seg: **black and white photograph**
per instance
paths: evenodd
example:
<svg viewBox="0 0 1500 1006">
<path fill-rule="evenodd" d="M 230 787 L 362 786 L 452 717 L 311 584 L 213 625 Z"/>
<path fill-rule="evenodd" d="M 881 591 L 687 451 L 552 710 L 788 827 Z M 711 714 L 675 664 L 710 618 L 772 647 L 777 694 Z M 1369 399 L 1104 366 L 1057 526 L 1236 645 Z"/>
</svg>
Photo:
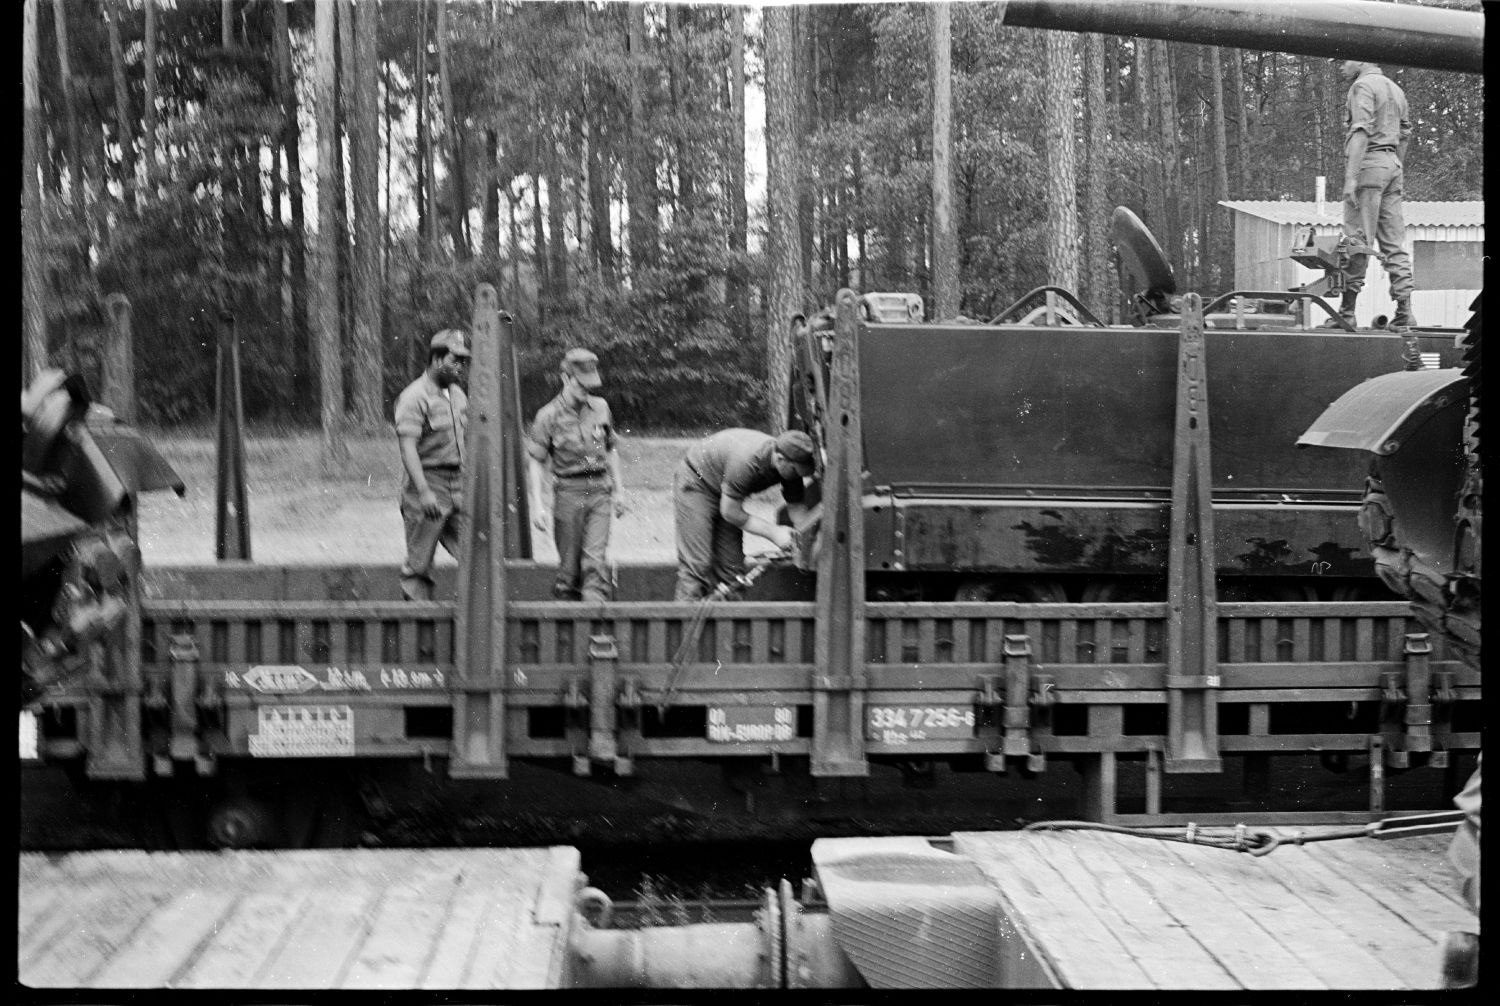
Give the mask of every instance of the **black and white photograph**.
<svg viewBox="0 0 1500 1006">
<path fill-rule="evenodd" d="M 598 0 L 20 0 L 21 70 L 22 675 L 18 725 L 17 1002 L 144 1002 L 163 996 L 300 1004 L 327 996 L 500 1003 L 521 990 L 653 1004 L 746 989 L 858 1004 L 912 989 L 1400 995 L 1479 988 L 1482 542 L 1481 352 L 1486 7 L 1480 0 L 1031 0 L 765 3 Z"/>
</svg>

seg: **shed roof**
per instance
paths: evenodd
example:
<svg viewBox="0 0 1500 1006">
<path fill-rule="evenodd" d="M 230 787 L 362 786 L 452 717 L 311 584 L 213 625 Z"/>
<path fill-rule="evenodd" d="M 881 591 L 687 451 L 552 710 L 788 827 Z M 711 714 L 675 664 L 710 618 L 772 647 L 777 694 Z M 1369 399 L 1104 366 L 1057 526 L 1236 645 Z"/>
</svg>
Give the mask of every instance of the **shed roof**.
<svg viewBox="0 0 1500 1006">
<path fill-rule="evenodd" d="M 1337 195 L 1322 205 L 1322 213 L 1318 214 L 1318 204 L 1312 201 L 1233 200 L 1220 201 L 1220 205 L 1281 224 L 1336 224 L 1341 222 L 1341 202 Z M 1484 226 L 1484 201 L 1404 201 L 1403 206 L 1404 223 L 1411 226 Z"/>
</svg>

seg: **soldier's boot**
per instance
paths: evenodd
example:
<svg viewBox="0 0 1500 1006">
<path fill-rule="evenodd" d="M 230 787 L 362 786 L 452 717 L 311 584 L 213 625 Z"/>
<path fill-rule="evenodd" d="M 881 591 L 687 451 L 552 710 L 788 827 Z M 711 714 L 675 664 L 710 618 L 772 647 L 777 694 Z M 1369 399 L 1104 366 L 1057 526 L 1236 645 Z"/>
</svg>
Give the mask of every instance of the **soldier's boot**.
<svg viewBox="0 0 1500 1006">
<path fill-rule="evenodd" d="M 1355 321 L 1355 307 L 1358 295 L 1358 291 L 1350 291 L 1346 289 L 1343 293 L 1338 314 L 1338 320 L 1331 318 L 1323 324 L 1323 328 L 1341 329 L 1340 321 L 1345 322 L 1351 328 L 1357 327 Z"/>
<path fill-rule="evenodd" d="M 1415 327 L 1417 323 L 1411 310 L 1410 296 L 1396 298 L 1396 310 L 1388 325 L 1389 330 L 1395 332 L 1403 332 Z"/>
</svg>

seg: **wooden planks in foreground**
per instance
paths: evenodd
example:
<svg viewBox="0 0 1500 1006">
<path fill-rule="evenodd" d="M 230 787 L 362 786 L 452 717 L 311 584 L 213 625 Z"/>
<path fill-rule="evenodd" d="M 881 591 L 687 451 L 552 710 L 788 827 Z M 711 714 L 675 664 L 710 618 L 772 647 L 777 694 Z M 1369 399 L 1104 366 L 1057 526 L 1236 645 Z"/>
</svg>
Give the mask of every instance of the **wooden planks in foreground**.
<svg viewBox="0 0 1500 1006">
<path fill-rule="evenodd" d="M 1262 858 L 1203 846 L 1098 831 L 955 833 L 954 850 L 977 865 L 1000 894 L 1008 939 L 1004 985 L 1123 989 L 1415 989 L 1439 987 L 1439 945 L 1445 930 L 1466 928 L 1473 918 L 1457 894 L 1454 875 L 1445 858 L 1448 835 L 1381 841 L 1359 838 L 1280 848 Z M 1270 829 L 1286 836 L 1296 829 Z"/>
<path fill-rule="evenodd" d="M 577 849 L 386 850 L 202 853 L 95 852 L 55 856 L 22 854 L 19 867 L 18 964 L 21 983 L 34 988 L 251 988 L 258 989 L 551 988 L 562 982 L 569 917 L 581 875 Z"/>
</svg>

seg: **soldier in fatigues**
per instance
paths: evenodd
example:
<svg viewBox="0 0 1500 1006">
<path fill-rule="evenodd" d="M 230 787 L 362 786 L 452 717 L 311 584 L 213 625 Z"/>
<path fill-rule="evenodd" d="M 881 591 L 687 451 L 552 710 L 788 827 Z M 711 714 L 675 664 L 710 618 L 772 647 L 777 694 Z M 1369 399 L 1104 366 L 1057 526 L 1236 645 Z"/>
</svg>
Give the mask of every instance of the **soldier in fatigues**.
<svg viewBox="0 0 1500 1006">
<path fill-rule="evenodd" d="M 1404 331 L 1416 325 L 1410 301 L 1414 287 L 1410 257 L 1404 247 L 1405 237 L 1403 211 L 1404 178 L 1403 167 L 1411 127 L 1405 93 L 1373 63 L 1344 59 L 1340 64 L 1341 75 L 1350 83 L 1345 114 L 1345 169 L 1343 191 L 1343 236 L 1349 255 L 1346 271 L 1346 284 L 1339 315 L 1353 325 L 1356 300 L 1364 284 L 1369 252 L 1377 251 L 1390 278 L 1390 291 L 1397 309 L 1388 326 L 1394 331 Z"/>
<path fill-rule="evenodd" d="M 688 451 L 674 478 L 674 503 L 678 565 L 675 600 L 696 600 L 710 595 L 720 583 L 732 583 L 743 570 L 743 531 L 771 540 L 780 550 L 791 547 L 792 529 L 749 514 L 742 505 L 747 497 L 779 484 L 789 509 L 799 508 L 803 500 L 804 480 L 814 472 L 814 444 L 805 432 L 792 430 L 775 437 L 751 429 L 731 428 L 702 439 Z"/>
<path fill-rule="evenodd" d="M 607 556 L 612 517 L 623 513 L 622 487 L 616 433 L 609 404 L 595 393 L 602 387 L 597 355 L 587 349 L 575 348 L 566 352 L 561 365 L 562 390 L 537 412 L 526 439 L 530 478 L 529 492 L 534 525 L 539 531 L 547 528 L 541 488 L 549 474 L 554 484 L 552 526 L 560 564 L 552 593 L 559 599 L 601 603 L 611 599 L 613 586 Z"/>
<path fill-rule="evenodd" d="M 432 600 L 434 587 L 431 570 L 438 543 L 457 558 L 463 529 L 462 470 L 467 414 L 467 396 L 458 383 L 471 356 L 464 331 L 446 328 L 431 338 L 426 371 L 399 394 L 393 413 L 404 475 L 400 507 L 404 525 L 407 555 L 401 571 L 402 594 L 409 600 Z"/>
</svg>

